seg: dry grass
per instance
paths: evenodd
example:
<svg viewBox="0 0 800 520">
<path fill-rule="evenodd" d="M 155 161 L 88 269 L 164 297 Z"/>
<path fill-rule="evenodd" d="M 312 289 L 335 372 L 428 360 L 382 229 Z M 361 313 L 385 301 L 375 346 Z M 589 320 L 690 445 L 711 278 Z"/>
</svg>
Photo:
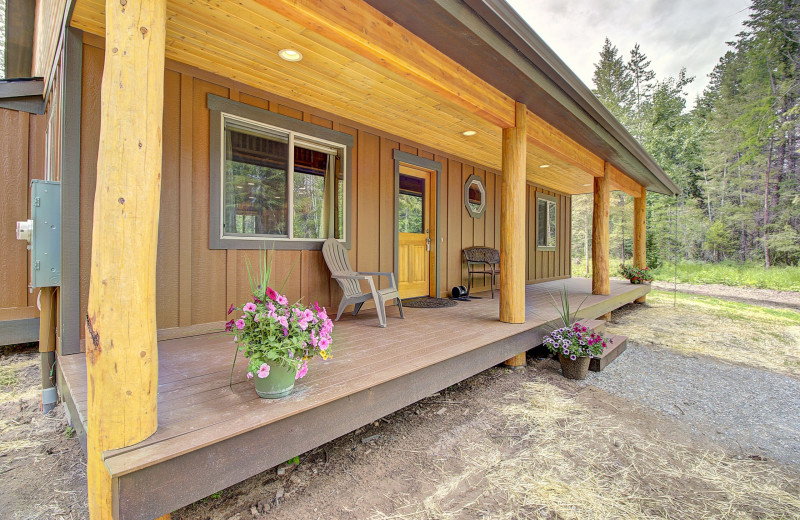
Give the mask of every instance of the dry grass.
<svg viewBox="0 0 800 520">
<path fill-rule="evenodd" d="M 472 517 L 500 520 L 523 519 L 549 519 L 580 520 L 681 518 L 784 519 L 800 517 L 800 498 L 797 478 L 768 462 L 732 459 L 721 452 L 702 451 L 635 432 L 607 426 L 614 423 L 587 411 L 576 399 L 549 383 L 526 383 L 521 391 L 506 397 L 506 405 L 498 405 L 499 413 L 506 418 L 507 441 L 502 442 L 488 438 L 463 440 L 458 470 L 442 469 L 428 497 L 416 502 L 409 502 L 390 514 L 378 512 L 372 516 L 376 520 L 409 518 L 445 520 Z"/>
<path fill-rule="evenodd" d="M 620 311 L 613 314 L 613 322 L 608 325 L 609 332 L 635 338 L 638 343 L 655 345 L 688 354 L 700 354 L 742 364 L 800 376 L 800 312 L 790 309 L 776 309 L 702 296 L 678 293 L 677 306 L 673 306 L 673 294 L 654 290 L 647 298 L 647 306 L 632 312 Z"/>
</svg>

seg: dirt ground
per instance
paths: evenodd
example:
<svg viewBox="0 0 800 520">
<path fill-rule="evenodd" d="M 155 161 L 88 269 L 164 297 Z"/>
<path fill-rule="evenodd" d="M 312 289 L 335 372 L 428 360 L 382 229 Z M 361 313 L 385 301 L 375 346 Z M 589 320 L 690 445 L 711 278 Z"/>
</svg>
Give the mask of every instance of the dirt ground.
<svg viewBox="0 0 800 520">
<path fill-rule="evenodd" d="M 690 425 L 656 410 L 605 391 L 592 384 L 581 384 L 562 378 L 557 363 L 537 351 L 530 352 L 527 366 L 516 371 L 497 366 L 301 456 L 299 464 L 274 468 L 173 513 L 172 519 L 228 520 L 271 519 L 487 519 L 800 518 L 800 467 L 781 464 L 758 452 L 735 452 L 703 432 L 714 424 Z M 31 347 L 0 351 L 0 517 L 12 519 L 85 519 L 85 462 L 77 440 L 69 432 L 60 406 L 47 417 L 39 413 L 38 353 Z M 649 305 L 625 307 L 612 327 L 614 334 L 629 334 L 658 324 L 669 306 L 655 296 Z M 657 344 L 685 355 L 680 328 L 641 339 L 641 349 Z M 776 364 L 758 368 L 798 378 L 794 367 Z M 771 322 L 771 339 L 781 341 L 775 327 L 794 328 L 792 320 Z M 750 337 L 742 348 L 756 355 L 759 338 Z M 685 304 L 682 316 L 698 314 L 698 308 Z M 690 354 L 717 359 L 697 350 Z M 678 309 L 669 319 L 682 319 Z M 796 399 L 796 395 L 770 398 Z M 792 332 L 783 341 L 794 341 Z"/>
</svg>

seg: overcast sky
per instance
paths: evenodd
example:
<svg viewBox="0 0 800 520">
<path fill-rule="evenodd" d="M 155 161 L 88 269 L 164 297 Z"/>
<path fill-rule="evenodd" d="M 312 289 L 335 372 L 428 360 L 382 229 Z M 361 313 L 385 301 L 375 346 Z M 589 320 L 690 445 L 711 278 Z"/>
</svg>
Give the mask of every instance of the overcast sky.
<svg viewBox="0 0 800 520">
<path fill-rule="evenodd" d="M 695 97 L 708 84 L 707 76 L 728 48 L 725 42 L 732 41 L 743 28 L 742 22 L 748 17 L 748 0 L 507 0 L 537 33 L 582 80 L 592 89 L 592 74 L 605 38 L 609 38 L 627 62 L 630 51 L 637 42 L 651 61 L 658 79 L 677 75 L 683 65 L 690 76 L 695 76 L 695 81 L 686 89 L 689 93 L 688 106 L 692 107 Z"/>
</svg>

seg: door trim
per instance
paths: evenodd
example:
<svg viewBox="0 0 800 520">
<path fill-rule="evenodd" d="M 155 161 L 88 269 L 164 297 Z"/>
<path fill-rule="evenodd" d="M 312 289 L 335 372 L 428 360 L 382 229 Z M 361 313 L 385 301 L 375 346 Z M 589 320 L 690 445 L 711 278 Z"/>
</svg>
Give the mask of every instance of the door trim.
<svg viewBox="0 0 800 520">
<path fill-rule="evenodd" d="M 441 242 L 440 217 L 441 181 L 442 163 L 395 149 L 393 153 L 394 165 L 394 223 L 393 227 L 394 239 L 394 266 L 393 273 L 399 284 L 399 234 L 398 230 L 399 222 L 399 180 L 401 163 L 431 171 L 435 178 L 435 218 L 435 232 L 433 253 L 435 257 L 433 277 L 435 290 L 433 296 L 438 297 L 441 289 L 439 285 L 440 257 L 439 250 Z"/>
</svg>

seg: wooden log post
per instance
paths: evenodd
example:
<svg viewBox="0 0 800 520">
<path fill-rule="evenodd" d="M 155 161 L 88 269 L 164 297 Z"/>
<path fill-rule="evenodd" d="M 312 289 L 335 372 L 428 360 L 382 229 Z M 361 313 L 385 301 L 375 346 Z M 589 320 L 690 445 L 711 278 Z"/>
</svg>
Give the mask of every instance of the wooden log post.
<svg viewBox="0 0 800 520">
<path fill-rule="evenodd" d="M 594 194 L 592 240 L 592 261 L 593 265 L 592 286 L 592 294 L 599 295 L 608 295 L 610 291 L 609 277 L 610 273 L 609 256 L 609 211 L 611 164 L 604 162 L 604 177 L 594 177 Z"/>
<path fill-rule="evenodd" d="M 86 327 L 86 347 L 88 386 L 87 464 L 89 512 L 93 520 L 112 518 L 112 481 L 103 460 L 103 452 L 132 445 L 152 435 L 157 427 L 157 393 L 158 371 L 156 336 L 156 259 L 161 181 L 166 0 L 107 0 L 106 5 L 105 60 L 101 92 L 101 117 L 92 238 L 91 269 Z"/>
<path fill-rule="evenodd" d="M 642 185 L 640 196 L 634 198 L 633 238 L 633 263 L 635 267 L 641 268 L 645 268 L 647 264 L 646 255 L 646 188 Z M 645 303 L 647 296 L 642 296 L 634 301 L 637 303 Z"/>
<path fill-rule="evenodd" d="M 502 145 L 501 221 L 500 225 L 501 243 L 500 248 L 502 273 L 500 279 L 500 321 L 508 323 L 525 323 L 525 266 L 526 260 L 525 247 L 526 184 L 527 107 L 518 101 L 515 106 L 516 118 L 515 127 L 503 128 Z M 522 353 L 505 362 L 511 366 L 525 366 L 525 353 Z"/>
</svg>

